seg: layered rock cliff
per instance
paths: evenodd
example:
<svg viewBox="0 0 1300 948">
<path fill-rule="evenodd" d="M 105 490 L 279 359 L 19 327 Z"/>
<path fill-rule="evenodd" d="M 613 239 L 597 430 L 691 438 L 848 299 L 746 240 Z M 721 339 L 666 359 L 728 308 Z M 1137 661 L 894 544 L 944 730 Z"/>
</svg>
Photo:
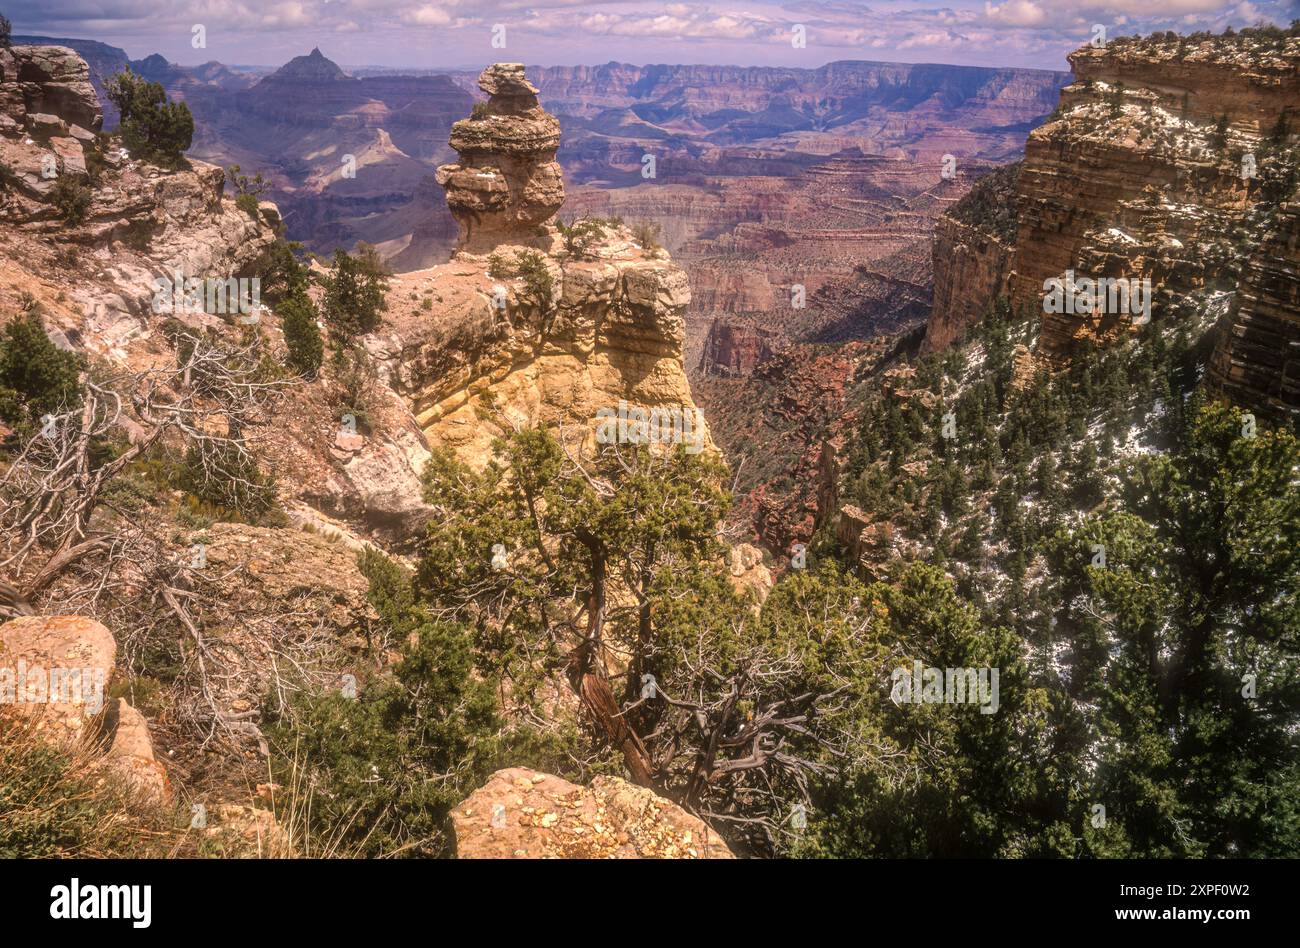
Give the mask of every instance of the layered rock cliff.
<svg viewBox="0 0 1300 948">
<path fill-rule="evenodd" d="M 1057 116 L 1030 134 L 1019 184 L 1018 257 L 1011 292 L 1014 306 L 1042 313 L 1045 281 L 1073 270 L 1078 277 L 1149 279 L 1156 291 L 1153 312 L 1169 316 L 1186 315 L 1208 292 L 1234 290 L 1269 210 L 1268 180 L 1276 152 L 1290 147 L 1288 131 L 1300 126 L 1300 38 L 1254 42 L 1215 36 L 1197 44 L 1170 34 L 1141 41 L 1113 42 L 1104 48 L 1083 48 L 1070 56 L 1077 80 L 1063 91 Z M 1109 338 L 1128 332 L 1136 324 L 1129 314 L 1109 312 L 1044 314 L 1041 349 L 1055 363 L 1068 358 L 1076 340 Z"/>
<path fill-rule="evenodd" d="M 704 446 L 711 443 L 683 370 L 684 313 L 691 297 L 686 276 L 660 249 L 641 246 L 623 225 L 597 220 L 581 239 L 564 239 L 553 219 L 563 200 L 563 181 L 554 157 L 559 137 L 558 123 L 541 107 L 519 64 L 497 64 L 484 71 L 480 85 L 489 98 L 486 108 L 453 126 L 452 141 L 462 161 L 439 169 L 449 205 L 460 226 L 459 248 L 449 264 L 395 276 L 390 292 L 391 332 L 378 334 L 368 343 L 394 387 L 408 398 L 430 443 L 449 445 L 470 463 L 484 463 L 492 440 L 515 425 L 572 426 L 581 439 L 591 435 L 599 411 L 627 405 L 690 413 Z"/>
<path fill-rule="evenodd" d="M 1225 331 L 1220 335 L 1208 370 L 1211 383 L 1238 404 L 1253 406 L 1274 413 L 1300 414 L 1300 202 L 1294 199 L 1282 207 L 1273 226 L 1251 258 L 1236 295 Z"/>
<path fill-rule="evenodd" d="M 981 318 L 989 301 L 1006 294 L 1015 265 L 1016 189 L 1020 162 L 982 177 L 967 195 L 936 221 L 932 247 L 934 282 L 933 306 L 922 347 L 922 353 L 940 351 L 957 339 L 967 327 Z"/>
<path fill-rule="evenodd" d="M 1299 412 L 1295 270 L 1295 202 L 1300 122 L 1300 38 L 1249 32 L 1241 35 L 1189 38 L 1166 34 L 1081 49 L 1070 56 L 1077 80 L 1063 90 L 1058 111 L 1028 138 L 1025 159 L 1011 190 L 991 175 L 938 222 L 934 247 L 935 301 L 923 349 L 932 352 L 946 347 L 1000 295 L 1007 294 L 1017 312 L 1042 316 L 1038 360 L 1060 367 L 1084 344 L 1113 342 L 1151 319 L 1219 326 L 1208 382 L 1242 404 L 1270 412 Z M 1150 280 L 1150 311 L 1102 305 L 1045 312 L 1044 295 L 1050 279 L 1066 280 Z"/>
<path fill-rule="evenodd" d="M 85 62 L 69 48 L 18 46 L 0 52 L 0 163 L 6 170 L 4 187 L 0 188 L 0 215 L 6 223 L 1 242 L 4 296 L 25 294 L 45 312 L 47 325 L 90 353 L 135 365 L 168 348 L 150 321 L 156 277 L 182 272 L 187 277 L 229 277 L 249 267 L 274 241 L 278 214 L 269 204 L 250 216 L 225 195 L 222 169 L 193 160 L 177 171 L 138 161 L 98 136 L 103 114 Z"/>
</svg>

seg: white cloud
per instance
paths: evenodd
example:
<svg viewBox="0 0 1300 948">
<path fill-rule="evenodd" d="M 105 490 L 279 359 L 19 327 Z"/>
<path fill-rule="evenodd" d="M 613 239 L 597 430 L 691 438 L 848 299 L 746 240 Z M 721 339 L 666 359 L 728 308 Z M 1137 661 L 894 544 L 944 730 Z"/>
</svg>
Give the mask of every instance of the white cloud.
<svg viewBox="0 0 1300 948">
<path fill-rule="evenodd" d="M 400 16 L 401 21 L 409 25 L 420 26 L 444 26 L 450 23 L 452 19 L 451 15 L 444 10 L 428 5 L 424 5 L 412 10 L 403 12 Z"/>
<path fill-rule="evenodd" d="M 1000 5 L 985 1 L 984 7 L 985 15 L 992 21 L 1009 25 L 1030 27 L 1043 25 L 1049 21 L 1048 13 L 1032 0 L 1008 0 Z"/>
</svg>

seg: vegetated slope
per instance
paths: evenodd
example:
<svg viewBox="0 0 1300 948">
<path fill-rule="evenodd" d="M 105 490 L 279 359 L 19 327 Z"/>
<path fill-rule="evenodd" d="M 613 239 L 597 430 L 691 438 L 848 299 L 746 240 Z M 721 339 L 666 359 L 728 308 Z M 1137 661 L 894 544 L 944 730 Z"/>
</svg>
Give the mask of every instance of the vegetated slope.
<svg viewBox="0 0 1300 948">
<path fill-rule="evenodd" d="M 1273 111 L 1256 122 L 1281 127 L 1258 151 L 1259 181 L 1239 183 L 1236 216 L 1207 239 L 1228 241 L 1225 253 L 1183 268 L 1148 260 L 1157 290 L 1149 324 L 1140 319 L 1078 320 L 1087 331 L 1063 333 L 1064 319 L 1037 316 L 1032 280 L 1065 268 L 1110 262 L 1107 274 L 1143 272 L 1137 239 L 1107 257 L 1098 237 L 1152 217 L 1123 217 L 1135 204 L 1118 195 L 1110 221 L 1091 204 L 1072 211 L 1037 199 L 1030 224 L 1024 218 L 1025 181 L 1070 180 L 1081 162 L 1098 181 L 1114 175 L 1128 153 L 1110 138 L 1108 162 L 1088 150 L 1095 135 L 1078 144 L 1058 136 L 1074 112 L 1068 107 L 1042 134 L 1057 141 L 1051 154 L 1032 144 L 1020 177 L 1019 271 L 1027 304 L 1018 312 L 1004 296 L 936 353 L 911 347 L 867 370 L 851 394 L 853 428 L 826 456 L 838 475 L 816 550 L 867 578 L 896 582 L 918 561 L 937 565 L 989 629 L 1006 629 L 1016 641 L 1015 688 L 1037 708 L 1030 734 L 1045 767 L 1004 802 L 1030 817 L 1014 846 L 1100 855 L 1293 855 L 1300 818 L 1300 701 L 1300 489 L 1300 450 L 1284 359 L 1262 357 L 1241 342 L 1257 332 L 1286 341 L 1297 312 L 1293 250 L 1297 136 Z M 1167 50 L 1196 49 L 1198 60 L 1248 77 L 1263 73 L 1277 48 L 1293 53 L 1297 38 L 1262 30 L 1190 42 L 1164 36 L 1091 57 L 1118 60 L 1152 86 L 1201 67 L 1179 65 Z M 874 849 L 889 830 L 847 808 L 830 821 L 849 836 L 836 851 Z M 1005 240 L 995 204 L 955 222 Z M 1164 146 L 1178 154 L 1202 134 L 1201 121 L 1177 125 Z M 1065 255 L 1060 240 L 1086 212 L 1092 237 L 1070 243 L 1079 257 Z M 1231 375 L 1250 384 L 1225 383 L 1224 350 L 1237 352 Z M 1199 180 L 1227 180 L 1209 155 Z M 1223 204 L 1220 193 L 1209 191 L 1207 215 Z M 1198 218 L 1198 205 L 1189 203 L 1179 219 Z M 978 800 L 980 780 L 960 778 Z"/>
</svg>

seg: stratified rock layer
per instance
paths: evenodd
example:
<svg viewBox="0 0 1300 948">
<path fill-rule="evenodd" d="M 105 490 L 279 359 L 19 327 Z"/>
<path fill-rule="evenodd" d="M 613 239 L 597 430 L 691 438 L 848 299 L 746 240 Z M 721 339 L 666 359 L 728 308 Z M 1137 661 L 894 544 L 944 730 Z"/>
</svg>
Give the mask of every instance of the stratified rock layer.
<svg viewBox="0 0 1300 948">
<path fill-rule="evenodd" d="M 534 244 L 546 233 L 540 227 L 553 217 L 565 200 L 561 169 L 555 157 L 560 141 L 560 121 L 539 106 L 536 88 L 525 79 L 523 64 L 490 65 L 479 77 L 479 87 L 490 96 L 486 106 L 476 108 L 474 116 L 454 123 L 449 141 L 462 161 L 438 168 L 437 181 L 446 189 L 448 206 L 460 229 L 458 250 L 487 250 L 503 242 Z"/>
<path fill-rule="evenodd" d="M 1210 382 L 1237 403 L 1261 408 L 1271 413 L 1300 415 L 1300 201 L 1293 200 L 1282 209 L 1274 228 L 1251 259 L 1233 305 L 1227 330 L 1220 336 L 1209 369 Z"/>
<path fill-rule="evenodd" d="M 1012 286 L 1013 305 L 1041 314 L 1045 281 L 1071 270 L 1081 277 L 1149 278 L 1157 292 L 1152 310 L 1169 312 L 1212 290 L 1231 291 L 1238 281 L 1246 249 L 1259 237 L 1249 217 L 1259 201 L 1258 187 L 1243 171 L 1242 155 L 1263 154 L 1263 143 L 1282 115 L 1295 119 L 1300 98 L 1300 39 L 1289 39 L 1282 48 L 1251 47 L 1216 37 L 1199 45 L 1171 42 L 1114 43 L 1102 49 L 1083 48 L 1069 57 L 1078 80 L 1062 91 L 1060 115 L 1030 134 L 1019 186 L 1018 256 Z M 1134 324 L 1128 313 L 1056 313 L 1043 315 L 1042 352 L 1057 364 L 1068 359 L 1078 340 L 1104 341 L 1128 332 Z"/>
<path fill-rule="evenodd" d="M 73 50 L 59 46 L 20 46 L 7 49 L 0 48 L 0 114 L 19 124 L 38 115 L 58 116 L 70 126 L 76 126 L 88 132 L 98 132 L 103 125 L 103 114 L 98 97 L 90 81 L 89 67 Z"/>
<path fill-rule="evenodd" d="M 461 248 L 447 265 L 395 276 L 390 288 L 388 322 L 393 331 L 373 334 L 366 343 L 393 388 L 407 398 L 431 446 L 449 446 L 465 463 L 486 464 L 493 440 L 519 427 L 572 428 L 579 442 L 593 437 L 598 412 L 630 406 L 690 413 L 698 448 L 713 448 L 708 430 L 694 404 L 683 367 L 684 315 L 691 298 L 687 275 L 658 248 L 642 246 L 623 225 L 603 221 L 582 245 L 565 246 L 551 221 L 564 198 L 563 182 L 553 156 L 559 143 L 559 123 L 542 109 L 519 64 L 498 64 L 483 71 L 479 85 L 490 97 L 485 113 L 454 124 L 450 140 L 465 162 L 440 169 L 450 208 L 461 225 Z"/>
<path fill-rule="evenodd" d="M 978 321 L 984 314 L 989 302 L 1007 293 L 1015 263 L 1015 247 L 988 231 L 944 216 L 937 220 L 933 239 L 934 303 L 922 347 L 924 353 L 941 351 L 957 340 L 968 326 Z"/>
</svg>

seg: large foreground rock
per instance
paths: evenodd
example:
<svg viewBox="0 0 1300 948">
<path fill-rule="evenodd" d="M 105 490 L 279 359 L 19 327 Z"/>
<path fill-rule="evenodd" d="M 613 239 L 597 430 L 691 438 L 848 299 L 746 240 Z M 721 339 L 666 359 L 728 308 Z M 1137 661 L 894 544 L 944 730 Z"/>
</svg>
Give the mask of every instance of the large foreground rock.
<svg viewBox="0 0 1300 948">
<path fill-rule="evenodd" d="M 510 768 L 496 772 L 487 783 L 454 809 L 452 816 L 459 858 L 735 858 L 722 841 L 703 821 L 651 791 L 614 777 L 598 777 L 586 788 L 557 777 L 524 768 Z"/>
<path fill-rule="evenodd" d="M 102 712 L 116 654 L 116 642 L 108 629 L 93 619 L 73 615 L 65 616 L 21 616 L 0 625 L 0 706 L 38 719 L 38 727 L 56 742 L 75 741 L 87 732 L 88 724 Z"/>
</svg>

